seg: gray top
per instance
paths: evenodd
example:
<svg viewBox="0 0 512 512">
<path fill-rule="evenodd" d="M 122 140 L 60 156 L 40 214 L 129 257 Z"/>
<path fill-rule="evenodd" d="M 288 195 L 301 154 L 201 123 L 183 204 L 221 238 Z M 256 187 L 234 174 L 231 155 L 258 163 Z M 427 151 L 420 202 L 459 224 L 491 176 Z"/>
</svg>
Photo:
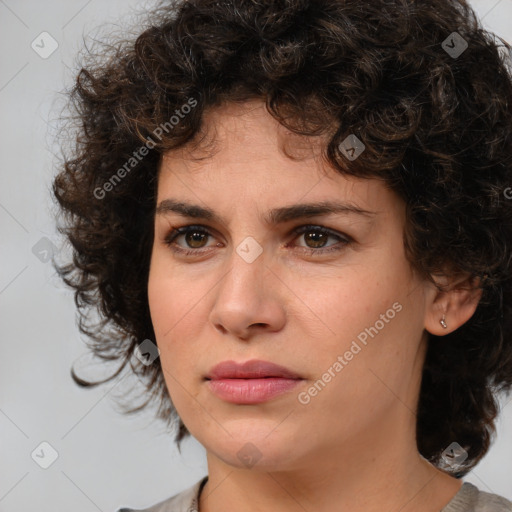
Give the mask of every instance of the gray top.
<svg viewBox="0 0 512 512">
<path fill-rule="evenodd" d="M 512 503 L 506 499 L 497 495 L 481 491 L 471 483 L 465 482 L 459 491 L 445 507 L 439 512 L 512 512 Z M 143 509 L 121 508 L 115 512 L 198 512 L 198 499 L 201 491 L 209 476 L 205 477 L 192 486 L 178 494 L 163 501 L 161 501 L 148 508 Z"/>
</svg>

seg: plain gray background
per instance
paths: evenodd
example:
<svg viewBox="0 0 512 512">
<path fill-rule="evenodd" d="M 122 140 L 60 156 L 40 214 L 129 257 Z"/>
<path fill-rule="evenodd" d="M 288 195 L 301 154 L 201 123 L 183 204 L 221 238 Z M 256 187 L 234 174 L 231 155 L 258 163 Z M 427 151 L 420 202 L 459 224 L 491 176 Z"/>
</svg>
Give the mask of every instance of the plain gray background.
<svg viewBox="0 0 512 512">
<path fill-rule="evenodd" d="M 0 512 L 52 511 L 113 512 L 121 506 L 143 507 L 164 499 L 192 485 L 208 472 L 204 450 L 193 438 L 184 442 L 181 455 L 161 424 L 152 421 L 151 411 L 132 417 L 119 414 L 111 397 L 127 390 L 129 379 L 88 390 L 77 387 L 69 377 L 69 369 L 76 360 L 78 369 L 90 360 L 84 341 L 77 328 L 72 294 L 55 275 L 50 263 L 41 261 L 44 244 L 51 242 L 60 247 L 61 241 L 54 227 L 49 189 L 55 170 L 57 150 L 54 143 L 62 99 L 58 92 L 70 84 L 75 71 L 75 56 L 83 45 L 83 37 L 93 37 L 107 22 L 118 28 L 127 23 L 131 27 L 138 11 L 153 2 L 128 1 L 72 0 L 65 1 L 0 0 L 0 36 L 2 59 L 0 78 L 0 141 L 2 158 L 0 200 L 1 251 L 0 280 L 1 349 L 0 366 Z M 502 495 L 512 500 L 512 402 L 509 398 L 498 422 L 498 439 L 486 457 L 466 479 L 484 490 Z M 486 27 L 512 43 L 512 0 L 476 0 L 472 3 Z M 50 462 L 51 450 L 41 442 L 48 442 L 59 456 L 46 470 L 36 463 Z M 52 49 L 51 44 L 59 45 L 50 56 L 43 55 Z M 30 45 L 39 43 L 38 54 Z"/>
</svg>

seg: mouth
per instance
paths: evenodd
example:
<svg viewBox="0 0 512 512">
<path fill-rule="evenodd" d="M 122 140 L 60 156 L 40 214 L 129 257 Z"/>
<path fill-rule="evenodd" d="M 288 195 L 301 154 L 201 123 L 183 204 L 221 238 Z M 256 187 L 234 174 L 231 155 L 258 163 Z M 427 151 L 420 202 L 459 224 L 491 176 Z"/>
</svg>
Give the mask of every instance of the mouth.
<svg viewBox="0 0 512 512">
<path fill-rule="evenodd" d="M 231 361 L 225 361 L 212 368 L 205 379 L 210 390 L 218 397 L 227 402 L 239 404 L 255 404 L 265 402 L 291 390 L 304 380 L 301 376 L 289 369 L 266 361 L 252 360 L 242 364 Z"/>
<path fill-rule="evenodd" d="M 218 364 L 212 368 L 206 377 L 208 380 L 231 379 L 251 379 L 274 378 L 297 379 L 301 378 L 298 374 L 287 368 L 267 361 L 257 360 L 251 360 L 244 363 L 238 363 L 234 361 L 225 361 Z"/>
</svg>

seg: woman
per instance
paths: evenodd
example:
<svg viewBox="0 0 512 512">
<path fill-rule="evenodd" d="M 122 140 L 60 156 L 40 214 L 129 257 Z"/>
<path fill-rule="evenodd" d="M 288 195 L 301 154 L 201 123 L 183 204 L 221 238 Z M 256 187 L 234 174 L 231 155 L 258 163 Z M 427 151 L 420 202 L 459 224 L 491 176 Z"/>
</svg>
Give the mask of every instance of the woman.
<svg viewBox="0 0 512 512">
<path fill-rule="evenodd" d="M 178 424 L 176 442 L 191 434 L 207 449 L 208 475 L 187 490 L 144 510 L 178 512 L 339 510 L 420 512 L 511 511 L 512 502 L 461 480 L 489 450 L 498 410 L 496 398 L 512 386 L 512 202 L 507 192 L 512 182 L 512 82 L 502 45 L 481 27 L 465 1 L 349 0 L 309 1 L 190 0 L 161 6 L 152 13 L 151 24 L 134 42 L 122 41 L 81 69 L 72 94 L 78 116 L 77 146 L 55 179 L 53 191 L 67 222 L 60 228 L 74 246 L 74 262 L 57 268 L 66 283 L 74 288 L 81 314 L 80 329 L 91 338 L 97 356 L 121 361 L 114 379 L 128 363 L 147 388 L 147 402 L 158 400 L 158 418 Z M 88 319 L 93 310 L 102 314 L 101 322 Z M 71 373 L 80 385 L 92 384 Z"/>
</svg>

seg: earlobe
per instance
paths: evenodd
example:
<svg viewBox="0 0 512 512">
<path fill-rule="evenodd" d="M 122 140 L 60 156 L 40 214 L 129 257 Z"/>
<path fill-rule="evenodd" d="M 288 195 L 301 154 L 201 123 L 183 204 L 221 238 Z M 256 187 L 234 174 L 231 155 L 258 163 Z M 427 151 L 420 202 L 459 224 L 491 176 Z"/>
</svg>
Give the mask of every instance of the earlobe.
<svg viewBox="0 0 512 512">
<path fill-rule="evenodd" d="M 466 277 L 455 281 L 446 280 L 446 278 L 436 279 L 436 282 L 439 288 L 434 285 L 431 299 L 427 305 L 427 309 L 425 317 L 425 329 L 430 333 L 437 336 L 443 336 L 456 330 L 470 319 L 475 312 L 483 292 L 479 278 L 470 278 Z"/>
</svg>

